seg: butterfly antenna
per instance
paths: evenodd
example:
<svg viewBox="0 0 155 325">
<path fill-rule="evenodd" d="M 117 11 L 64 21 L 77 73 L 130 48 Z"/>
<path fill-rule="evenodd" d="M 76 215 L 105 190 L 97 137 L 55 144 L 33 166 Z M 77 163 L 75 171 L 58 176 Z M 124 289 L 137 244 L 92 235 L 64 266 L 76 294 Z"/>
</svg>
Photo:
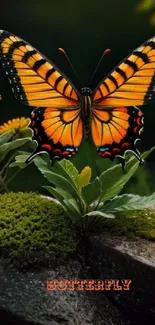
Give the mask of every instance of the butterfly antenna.
<svg viewBox="0 0 155 325">
<path fill-rule="evenodd" d="M 92 81 L 101 63 L 103 59 L 103 57 L 111 52 L 111 49 L 106 49 L 101 56 L 101 57 L 94 71 L 90 80 L 89 81 L 88 85 L 90 85 L 90 84 Z"/>
<path fill-rule="evenodd" d="M 83 87 L 81 80 L 79 76 L 73 66 L 66 52 L 63 48 L 58 48 L 59 52 L 63 54 L 66 58 L 71 68 L 74 73 L 74 74 L 80 83 L 81 87 Z"/>
</svg>

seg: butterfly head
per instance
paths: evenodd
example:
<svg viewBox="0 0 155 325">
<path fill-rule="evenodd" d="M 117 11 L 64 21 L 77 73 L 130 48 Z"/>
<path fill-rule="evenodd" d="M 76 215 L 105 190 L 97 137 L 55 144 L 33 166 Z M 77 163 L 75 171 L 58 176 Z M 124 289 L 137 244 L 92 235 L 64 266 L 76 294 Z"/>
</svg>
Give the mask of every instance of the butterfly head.
<svg viewBox="0 0 155 325">
<path fill-rule="evenodd" d="M 83 87 L 82 89 L 81 87 L 81 94 L 85 96 L 91 96 L 92 94 L 92 93 L 91 89 L 87 87 Z"/>
</svg>

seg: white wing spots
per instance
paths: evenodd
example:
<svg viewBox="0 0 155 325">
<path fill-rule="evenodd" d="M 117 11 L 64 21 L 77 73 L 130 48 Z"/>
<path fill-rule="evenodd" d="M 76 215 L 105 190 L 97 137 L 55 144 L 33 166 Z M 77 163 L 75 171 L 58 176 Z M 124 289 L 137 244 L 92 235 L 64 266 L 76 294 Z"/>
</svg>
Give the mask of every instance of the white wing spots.
<svg viewBox="0 0 155 325">
<path fill-rule="evenodd" d="M 152 94 L 149 94 L 148 97 L 149 100 L 153 99 L 152 98 Z"/>
</svg>

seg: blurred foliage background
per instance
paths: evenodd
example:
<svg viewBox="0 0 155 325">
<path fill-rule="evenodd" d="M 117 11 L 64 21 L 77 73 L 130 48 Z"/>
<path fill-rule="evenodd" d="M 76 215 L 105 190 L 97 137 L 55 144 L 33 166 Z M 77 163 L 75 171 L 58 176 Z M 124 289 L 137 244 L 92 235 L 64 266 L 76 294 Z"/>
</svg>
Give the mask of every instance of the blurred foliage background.
<svg viewBox="0 0 155 325">
<path fill-rule="evenodd" d="M 43 0 L 33 1 L 27 0 L 26 2 L 14 1 L 10 2 L 6 1 L 3 2 L 3 9 L 0 14 L 1 29 L 7 30 L 19 36 L 31 44 L 56 64 L 72 81 L 79 88 L 79 83 L 70 68 L 66 60 L 61 53 L 57 52 L 59 47 L 63 47 L 67 52 L 83 84 L 87 86 L 90 78 L 103 51 L 107 48 L 111 48 L 111 53 L 105 57 L 93 81 L 92 88 L 112 69 L 126 56 L 142 43 L 151 37 L 155 35 L 155 0 L 132 0 L 128 1 L 122 0 L 98 0 L 94 1 L 90 0 L 69 0 L 63 1 Z M 0 124 L 9 119 L 21 116 L 28 117 L 33 108 L 25 106 L 15 100 L 11 92 L 10 86 L 1 66 L 0 68 L 0 92 L 3 98 L 0 104 Z M 150 193 L 155 190 L 155 155 L 152 154 L 148 160 L 144 167 L 140 167 L 136 175 L 125 190 L 131 192 L 145 195 Z M 93 168 L 93 176 L 110 166 L 111 162 L 107 159 L 102 159 L 96 155 L 95 149 L 90 140 L 90 143 L 82 145 L 77 156 L 71 160 L 81 169 L 86 165 L 91 165 Z M 141 142 L 138 142 L 137 147 L 141 152 L 155 145 L 155 103 L 141 108 L 145 118 L 145 126 Z M 41 186 L 46 182 L 32 164 L 25 169 L 11 186 L 11 190 L 40 190 Z"/>
</svg>

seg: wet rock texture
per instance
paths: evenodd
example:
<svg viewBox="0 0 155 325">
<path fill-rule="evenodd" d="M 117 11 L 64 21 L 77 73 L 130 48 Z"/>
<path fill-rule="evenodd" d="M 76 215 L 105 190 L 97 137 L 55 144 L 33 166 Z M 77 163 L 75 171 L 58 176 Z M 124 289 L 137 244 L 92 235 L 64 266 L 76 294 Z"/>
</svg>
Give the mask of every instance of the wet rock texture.
<svg viewBox="0 0 155 325">
<path fill-rule="evenodd" d="M 0 268 L 0 314 L 1 324 L 6 325 L 32 324 L 41 325 L 130 325 L 133 324 L 129 321 L 121 313 L 105 296 L 102 291 L 98 291 L 60 290 L 54 290 L 48 291 L 46 287 L 47 280 L 62 279 L 77 279 L 90 278 L 90 274 L 83 274 L 80 262 L 75 260 L 70 260 L 52 269 L 54 270 L 29 272 L 31 271 L 20 272 L 16 270 L 6 269 L 2 265 Z"/>
<path fill-rule="evenodd" d="M 155 247 L 155 243 L 141 239 L 133 240 L 128 240 L 127 238 L 118 236 L 112 236 L 108 234 L 103 234 L 105 235 L 91 237 L 88 244 L 89 256 L 89 264 L 90 264 L 93 277 L 99 279 L 131 279 L 130 291 L 120 290 L 114 290 L 106 291 L 106 294 L 112 302 L 136 324 L 144 324 L 155 325 Z"/>
</svg>

